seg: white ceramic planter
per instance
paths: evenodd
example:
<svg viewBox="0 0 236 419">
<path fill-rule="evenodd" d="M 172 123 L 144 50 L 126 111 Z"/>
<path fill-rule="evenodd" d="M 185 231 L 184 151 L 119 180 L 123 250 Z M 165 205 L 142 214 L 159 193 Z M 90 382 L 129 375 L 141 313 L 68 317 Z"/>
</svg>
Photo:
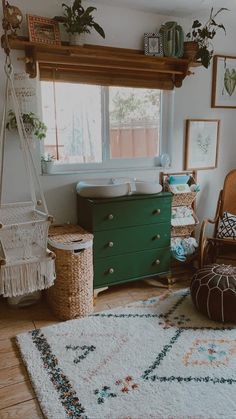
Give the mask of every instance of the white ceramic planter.
<svg viewBox="0 0 236 419">
<path fill-rule="evenodd" d="M 54 162 L 52 161 L 47 161 L 49 162 L 43 161 L 41 162 L 42 166 L 42 170 L 44 174 L 51 174 L 53 171 Z"/>
<path fill-rule="evenodd" d="M 83 34 L 73 33 L 75 34 L 69 34 L 69 41 L 70 45 L 74 45 L 83 46 L 85 42 L 85 34 L 81 33 Z"/>
</svg>

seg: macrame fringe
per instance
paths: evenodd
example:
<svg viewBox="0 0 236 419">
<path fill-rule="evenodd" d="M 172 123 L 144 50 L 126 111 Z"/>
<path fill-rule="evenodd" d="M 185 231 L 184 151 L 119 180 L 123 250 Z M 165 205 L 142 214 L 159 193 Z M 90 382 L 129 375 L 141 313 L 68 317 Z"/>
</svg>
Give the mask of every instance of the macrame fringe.
<svg viewBox="0 0 236 419">
<path fill-rule="evenodd" d="M 21 265 L 9 266 L 1 266 L 0 273 L 0 294 L 3 294 L 4 297 L 13 297 L 29 293 L 47 288 L 53 285 L 55 278 L 55 268 L 54 259 L 49 258 L 35 262 L 25 263 Z"/>
</svg>

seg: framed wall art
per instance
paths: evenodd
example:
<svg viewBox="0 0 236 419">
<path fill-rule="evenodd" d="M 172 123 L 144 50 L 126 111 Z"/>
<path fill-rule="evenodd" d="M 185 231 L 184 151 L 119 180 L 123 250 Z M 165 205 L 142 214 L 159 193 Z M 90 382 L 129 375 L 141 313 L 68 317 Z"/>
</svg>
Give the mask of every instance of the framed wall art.
<svg viewBox="0 0 236 419">
<path fill-rule="evenodd" d="M 144 51 L 145 55 L 156 56 L 163 56 L 163 48 L 162 44 L 161 37 L 158 33 L 145 33 L 144 36 Z"/>
<path fill-rule="evenodd" d="M 210 119 L 190 119 L 186 121 L 185 157 L 185 170 L 204 169 L 213 169 L 217 167 L 218 154 L 219 138 L 220 120 Z"/>
<path fill-rule="evenodd" d="M 212 90 L 212 102 L 211 104 L 213 108 L 236 108 L 236 57 L 228 56 L 216 55 L 213 59 L 213 67 Z"/>
<path fill-rule="evenodd" d="M 57 22 L 52 19 L 44 17 L 29 15 L 27 15 L 29 34 L 29 38 L 31 42 L 42 43 L 46 45 L 61 45 L 60 34 L 59 26 Z"/>
</svg>

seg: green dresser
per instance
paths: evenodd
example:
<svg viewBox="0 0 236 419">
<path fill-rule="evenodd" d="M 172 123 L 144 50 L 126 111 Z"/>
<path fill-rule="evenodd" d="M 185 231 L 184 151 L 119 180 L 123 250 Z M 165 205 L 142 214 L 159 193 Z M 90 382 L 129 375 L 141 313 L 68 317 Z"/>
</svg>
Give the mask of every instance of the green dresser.
<svg viewBox="0 0 236 419">
<path fill-rule="evenodd" d="M 162 274 L 168 274 L 170 270 L 170 254 L 171 204 L 172 196 L 169 192 L 152 195 L 138 195 L 109 199 L 94 199 L 84 198 L 78 195 L 78 224 L 94 234 L 94 289 L 99 288 L 129 281 Z"/>
</svg>

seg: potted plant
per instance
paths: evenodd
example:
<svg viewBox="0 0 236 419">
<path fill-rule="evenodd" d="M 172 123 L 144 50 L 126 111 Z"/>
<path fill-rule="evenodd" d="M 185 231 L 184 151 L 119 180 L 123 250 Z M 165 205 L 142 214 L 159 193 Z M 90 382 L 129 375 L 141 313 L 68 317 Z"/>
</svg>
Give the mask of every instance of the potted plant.
<svg viewBox="0 0 236 419">
<path fill-rule="evenodd" d="M 45 153 L 45 154 L 41 156 L 41 162 L 42 170 L 44 174 L 49 174 L 53 172 L 53 169 L 55 157 L 52 155 L 48 153 Z"/>
<path fill-rule="evenodd" d="M 94 18 L 92 14 L 94 10 L 98 10 L 94 7 L 89 7 L 85 10 L 81 3 L 81 0 L 74 0 L 73 5 L 69 6 L 64 3 L 61 5 L 64 9 L 64 16 L 57 16 L 53 19 L 59 22 L 62 22 L 66 30 L 66 32 L 70 34 L 70 44 L 81 45 L 85 42 L 82 35 L 86 33 L 90 33 L 93 27 L 104 39 L 105 35 L 104 31 L 100 25 L 94 21 Z"/>
<path fill-rule="evenodd" d="M 47 128 L 45 124 L 37 117 L 35 113 L 31 112 L 27 113 L 22 113 L 21 115 L 24 125 L 25 130 L 29 137 L 30 138 L 34 137 L 40 140 L 44 139 L 46 136 Z M 8 115 L 8 120 L 6 126 L 7 130 L 13 130 L 17 129 L 17 122 L 15 114 L 12 110 L 9 110 Z"/>
<path fill-rule="evenodd" d="M 184 44 L 184 57 L 189 59 L 192 63 L 199 63 L 206 68 L 208 68 L 214 52 L 213 45 L 211 41 L 215 36 L 218 30 L 222 29 L 226 35 L 225 26 L 221 23 L 217 23 L 215 19 L 221 12 L 228 10 L 228 9 L 223 7 L 214 12 L 213 8 L 211 8 L 210 16 L 206 23 L 202 24 L 199 20 L 194 20 L 191 29 L 186 36 L 187 40 Z"/>
</svg>

